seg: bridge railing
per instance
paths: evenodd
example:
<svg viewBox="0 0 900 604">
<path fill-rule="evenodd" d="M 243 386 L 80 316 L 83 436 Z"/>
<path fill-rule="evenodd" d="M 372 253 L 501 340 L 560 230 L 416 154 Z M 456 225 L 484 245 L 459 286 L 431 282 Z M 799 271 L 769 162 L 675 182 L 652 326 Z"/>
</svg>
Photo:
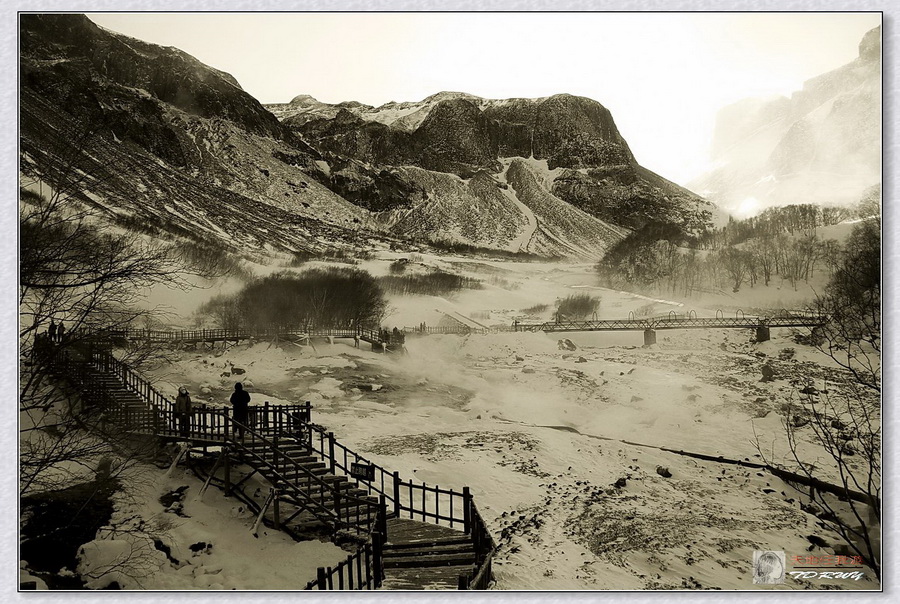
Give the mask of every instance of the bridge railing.
<svg viewBox="0 0 900 604">
<path fill-rule="evenodd" d="M 469 516 L 471 523 L 471 531 L 476 559 L 472 575 L 462 575 L 459 580 L 459 589 L 482 590 L 487 589 L 492 579 L 492 561 L 496 545 L 483 519 L 477 509 L 473 499 L 469 499 Z"/>
<path fill-rule="evenodd" d="M 290 433 L 300 438 L 312 451 L 322 457 L 334 475 L 343 475 L 356 482 L 359 488 L 366 490 L 369 495 L 375 493 L 384 497 L 393 505 L 394 488 L 393 487 L 394 475 L 381 466 L 373 462 L 335 440 L 334 434 L 311 422 L 309 412 L 304 416 L 291 416 L 279 409 L 279 417 L 282 433 L 286 434 Z M 354 466 L 368 466 L 373 474 L 373 479 L 363 478 L 353 472 Z"/>
<path fill-rule="evenodd" d="M 374 542 L 367 542 L 356 551 L 334 567 L 320 567 L 317 571 L 317 577 L 306 585 L 305 590 L 373 590 L 381 586 L 383 575 L 383 567 L 380 561 L 379 545 Z"/>
<path fill-rule="evenodd" d="M 230 443 L 245 455 L 255 459 L 258 464 L 266 467 L 277 488 L 294 496 L 297 501 L 309 509 L 315 516 L 339 529 L 368 534 L 375 530 L 380 506 L 368 500 L 342 491 L 283 452 L 278 445 L 290 443 L 293 439 L 285 439 L 276 434 L 270 439 L 247 425 L 230 418 L 231 429 L 243 430 L 243 439 L 239 440 L 232 435 Z"/>
<path fill-rule="evenodd" d="M 468 487 L 458 491 L 411 480 L 405 482 L 396 471 L 392 473 L 353 451 L 336 440 L 333 433 L 308 421 L 301 428 L 303 433 L 302 440 L 329 465 L 333 473 L 347 475 L 370 494 L 377 493 L 384 504 L 392 507 L 393 515 L 461 529 L 471 537 L 476 555 L 475 572 L 460 579 L 460 589 L 485 589 L 491 578 L 491 561 L 495 544 L 478 510 Z M 360 478 L 352 472 L 354 463 L 370 467 L 373 479 Z M 316 589 L 323 589 L 317 578 Z M 329 569 L 329 576 L 336 571 Z"/>
<path fill-rule="evenodd" d="M 394 489 L 393 499 L 395 512 L 398 517 L 405 517 L 431 523 L 444 525 L 452 527 L 457 526 L 462 528 L 467 535 L 471 531 L 471 520 L 468 515 L 468 506 L 472 499 L 468 487 L 464 487 L 462 491 L 441 488 L 437 485 L 430 486 L 423 482 L 417 483 L 411 480 L 405 482 L 400 478 L 399 473 L 395 472 L 393 481 Z"/>
</svg>

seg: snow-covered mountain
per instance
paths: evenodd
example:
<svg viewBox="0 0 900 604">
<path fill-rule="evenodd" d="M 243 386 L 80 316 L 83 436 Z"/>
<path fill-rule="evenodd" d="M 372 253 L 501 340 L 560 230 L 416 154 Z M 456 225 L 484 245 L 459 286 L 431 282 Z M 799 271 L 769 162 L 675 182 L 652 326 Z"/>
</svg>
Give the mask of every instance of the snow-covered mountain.
<svg viewBox="0 0 900 604">
<path fill-rule="evenodd" d="M 151 45 L 101 28 L 82 15 L 47 14 L 21 16 L 21 140 L 23 173 L 57 185 L 77 179 L 76 197 L 105 211 L 113 221 L 155 233 L 221 241 L 234 248 L 300 251 L 386 239 L 448 242 L 550 255 L 596 258 L 630 230 L 651 221 L 674 222 L 691 229 L 705 220 L 705 204 L 700 198 L 639 166 L 606 107 L 590 99 L 564 94 L 538 99 L 489 100 L 462 93 L 442 92 L 415 103 L 391 103 L 375 108 L 354 101 L 330 105 L 302 95 L 285 104 L 264 106 L 243 90 L 234 78 L 174 48 Z"/>
<path fill-rule="evenodd" d="M 674 222 L 688 229 L 697 228 L 708 216 L 704 202 L 695 195 L 640 166 L 607 109 L 594 100 L 566 94 L 534 99 L 486 99 L 460 92 L 441 92 L 417 102 L 388 103 L 377 108 L 352 101 L 331 105 L 302 94 L 286 104 L 266 105 L 281 121 L 321 153 L 331 170 L 325 183 L 346 197 L 379 212 L 379 217 L 393 233 L 416 234 L 525 251 L 545 249 L 572 256 L 574 249 L 591 250 L 594 258 L 624 234 L 651 221 Z M 526 165 L 540 177 L 535 181 L 545 197 L 576 211 L 585 228 L 570 228 L 557 222 L 562 213 L 533 211 L 517 186 L 506 187 L 509 167 Z M 557 239 L 545 246 L 532 237 L 554 231 L 568 231 L 572 246 Z M 604 234 L 602 241 L 589 238 L 575 242 L 587 232 Z"/>
<path fill-rule="evenodd" d="M 868 32 L 859 44 L 859 56 L 851 63 L 806 81 L 802 89 L 793 93 L 791 98 L 747 99 L 722 109 L 718 115 L 712 148 L 714 169 L 689 184 L 689 188 L 706 196 L 727 210 L 735 210 L 746 204 L 762 207 L 795 203 L 845 204 L 857 201 L 864 190 L 881 181 L 881 26 Z"/>
</svg>

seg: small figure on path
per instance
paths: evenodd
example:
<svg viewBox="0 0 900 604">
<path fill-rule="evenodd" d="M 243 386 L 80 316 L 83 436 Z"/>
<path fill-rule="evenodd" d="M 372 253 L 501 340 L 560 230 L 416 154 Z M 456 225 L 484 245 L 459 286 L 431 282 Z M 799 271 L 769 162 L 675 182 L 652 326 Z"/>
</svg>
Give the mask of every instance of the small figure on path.
<svg viewBox="0 0 900 604">
<path fill-rule="evenodd" d="M 176 423 L 178 424 L 179 434 L 184 437 L 188 436 L 190 429 L 192 410 L 192 402 L 186 387 L 182 386 L 179 389 L 179 393 L 175 400 L 175 413 Z"/>
<path fill-rule="evenodd" d="M 60 322 L 57 329 L 57 342 L 62 343 L 64 339 L 65 329 L 63 322 Z"/>
<path fill-rule="evenodd" d="M 244 390 L 241 382 L 235 383 L 235 389 L 229 400 L 233 407 L 233 418 L 235 422 L 234 429 L 235 437 L 239 439 L 243 442 L 244 436 L 244 427 L 247 423 L 248 419 L 248 410 L 250 399 L 249 393 Z"/>
<path fill-rule="evenodd" d="M 54 320 L 52 318 L 48 331 L 49 338 L 51 342 L 55 342 L 57 335 L 57 326 Z"/>
</svg>

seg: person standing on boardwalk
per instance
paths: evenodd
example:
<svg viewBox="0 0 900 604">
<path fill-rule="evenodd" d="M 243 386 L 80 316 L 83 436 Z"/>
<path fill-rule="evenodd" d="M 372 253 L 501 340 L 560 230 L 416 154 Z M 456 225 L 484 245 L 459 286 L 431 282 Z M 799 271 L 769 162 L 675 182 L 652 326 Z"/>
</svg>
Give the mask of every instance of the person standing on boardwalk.
<svg viewBox="0 0 900 604">
<path fill-rule="evenodd" d="M 48 334 L 50 342 L 55 342 L 57 334 L 57 326 L 54 320 L 52 319 L 48 330 Z"/>
<path fill-rule="evenodd" d="M 187 437 L 189 433 L 192 413 L 192 402 L 186 387 L 183 386 L 179 388 L 179 393 L 175 400 L 175 415 L 178 426 L 180 436 Z"/>
<path fill-rule="evenodd" d="M 64 339 L 65 329 L 63 322 L 60 322 L 57 329 L 57 342 L 62 343 Z"/>
<path fill-rule="evenodd" d="M 239 382 L 235 384 L 235 389 L 229 400 L 233 407 L 233 418 L 236 423 L 234 427 L 234 431 L 235 437 L 243 441 L 244 437 L 244 427 L 247 423 L 248 419 L 248 410 L 250 399 L 249 393 L 244 390 L 242 384 Z"/>
</svg>

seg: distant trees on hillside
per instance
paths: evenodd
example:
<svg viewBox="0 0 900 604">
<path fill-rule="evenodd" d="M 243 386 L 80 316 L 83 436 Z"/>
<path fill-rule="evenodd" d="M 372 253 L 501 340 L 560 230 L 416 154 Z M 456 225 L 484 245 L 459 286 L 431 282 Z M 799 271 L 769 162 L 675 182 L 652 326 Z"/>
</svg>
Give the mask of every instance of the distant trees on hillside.
<svg viewBox="0 0 900 604">
<path fill-rule="evenodd" d="M 387 293 L 399 295 L 421 295 L 444 296 L 451 295 L 464 289 L 481 289 L 483 284 L 477 279 L 437 270 L 422 274 L 393 274 L 379 278 L 378 283 Z"/>
<path fill-rule="evenodd" d="M 290 329 L 308 326 L 323 327 L 345 327 L 354 326 L 378 327 L 386 310 L 387 304 L 382 291 L 374 277 L 362 270 L 347 267 L 312 268 L 301 273 L 284 271 L 250 282 L 234 295 L 216 297 L 202 307 L 199 312 L 212 317 L 215 323 L 223 328 L 263 328 L 278 327 Z"/>
<path fill-rule="evenodd" d="M 879 212 L 877 199 L 868 198 L 856 208 L 823 208 L 808 204 L 768 209 L 758 216 L 744 220 L 732 220 L 724 227 L 692 235 L 666 224 L 652 223 L 630 234 L 611 248 L 596 267 L 602 282 L 610 287 L 625 287 L 675 295 L 690 296 L 700 292 L 729 290 L 737 292 L 746 285 L 753 288 L 759 283 L 767 287 L 777 278 L 796 289 L 801 282 L 807 282 L 823 269 L 829 274 L 838 269 L 840 246 L 836 240 L 823 240 L 817 232 L 820 227 L 832 225 L 852 217 L 861 216 L 868 220 Z"/>
</svg>

